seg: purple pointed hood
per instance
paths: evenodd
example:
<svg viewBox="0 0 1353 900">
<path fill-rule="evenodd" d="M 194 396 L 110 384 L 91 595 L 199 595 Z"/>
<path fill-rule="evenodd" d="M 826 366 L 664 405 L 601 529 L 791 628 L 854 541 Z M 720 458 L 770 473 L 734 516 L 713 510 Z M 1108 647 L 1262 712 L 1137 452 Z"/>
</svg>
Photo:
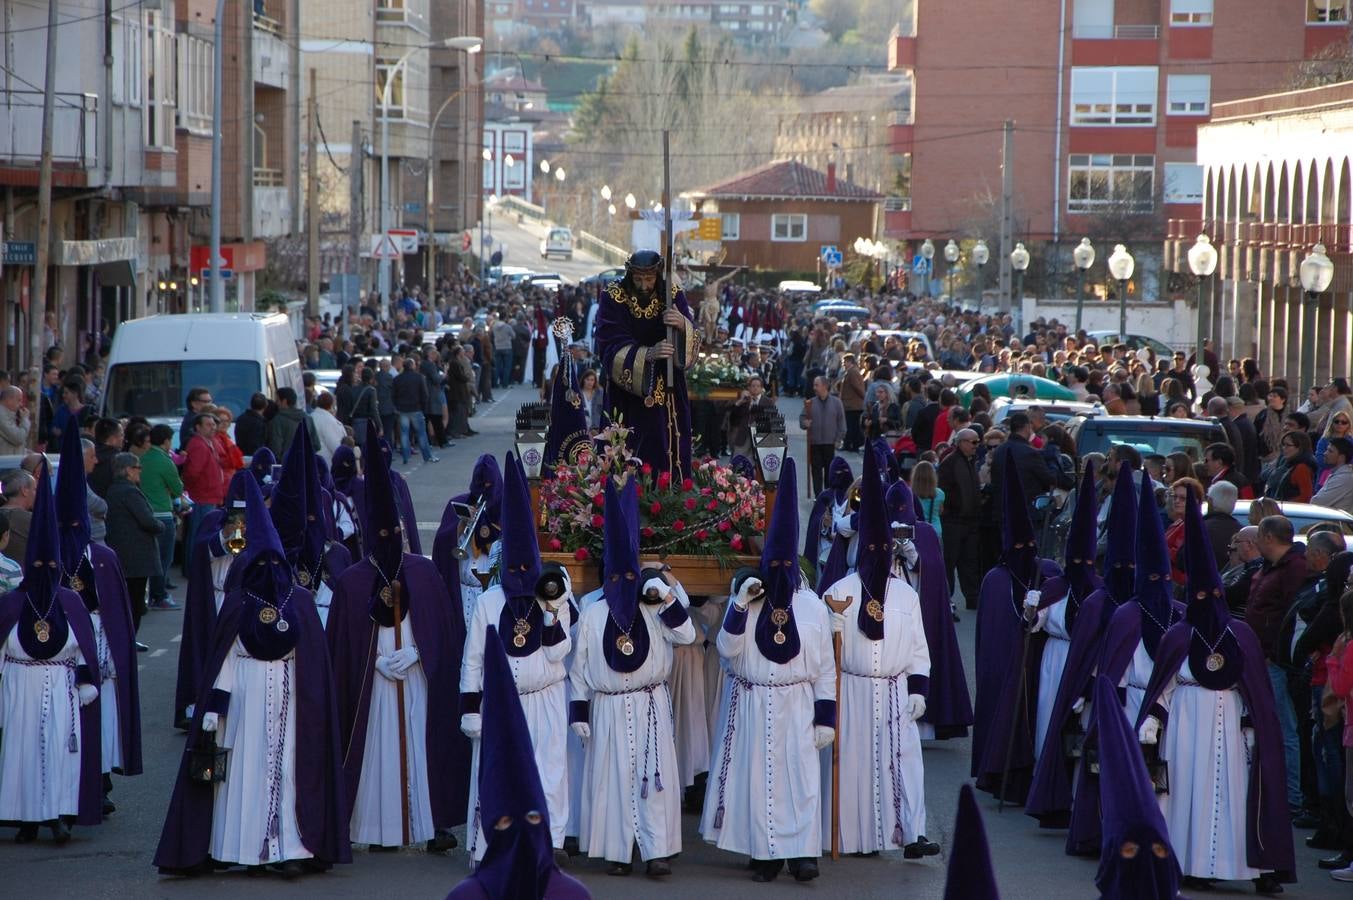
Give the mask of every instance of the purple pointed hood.
<svg viewBox="0 0 1353 900">
<path fill-rule="evenodd" d="M 26 652 L 35 659 L 50 659 L 65 646 L 70 624 L 57 596 L 61 583 L 61 542 L 56 511 L 56 503 L 50 479 L 48 462 L 44 459 L 39 464 L 37 474 L 36 497 L 32 512 L 29 536 L 24 563 L 24 575 L 18 589 L 27 594 L 28 602 L 22 606 L 19 617 L 18 637 Z M 50 629 L 48 641 L 39 641 L 34 626 L 40 621 L 46 622 Z M 36 611 L 42 611 L 41 619 Z"/>
<path fill-rule="evenodd" d="M 848 461 L 840 456 L 834 456 L 829 465 L 827 476 L 827 487 L 831 491 L 834 502 L 839 504 L 845 500 L 848 491 L 854 480 L 853 472 Z"/>
<path fill-rule="evenodd" d="M 1178 894 L 1181 872 L 1134 729 L 1129 725 L 1113 683 L 1102 674 L 1095 679 L 1094 711 L 1100 766 L 1099 786 L 1102 832 L 1101 855 L 1095 882 L 1105 900 L 1175 900 Z"/>
<path fill-rule="evenodd" d="M 1004 565 L 1025 585 L 1031 584 L 1035 575 L 1038 556 L 1038 549 L 1034 529 L 1013 453 L 1004 454 L 1003 491 L 1003 515 L 1002 556 Z"/>
<path fill-rule="evenodd" d="M 354 449 L 346 445 L 341 445 L 334 451 L 329 468 L 334 485 L 343 494 L 348 495 L 352 493 L 354 480 L 359 476 L 357 458 Z"/>
<path fill-rule="evenodd" d="M 1120 605 L 1131 600 L 1134 589 L 1137 550 L 1136 541 L 1138 510 L 1138 490 L 1132 467 L 1125 461 L 1120 464 L 1112 497 L 1106 533 L 1106 545 L 1103 576 L 1105 584 L 1116 605 Z M 1142 471 L 1141 478 L 1149 483 L 1149 475 Z"/>
<path fill-rule="evenodd" d="M 277 463 L 275 455 L 270 448 L 264 446 L 258 448 L 252 456 L 248 467 L 261 487 L 265 485 L 265 480 L 272 475 L 272 469 Z"/>
<path fill-rule="evenodd" d="M 796 467 L 792 458 L 786 457 L 777 495 L 791 501 L 775 504 L 767 530 L 760 562 L 761 577 L 767 596 L 768 606 L 787 607 L 800 584 L 798 563 L 797 542 L 799 532 Z"/>
<path fill-rule="evenodd" d="M 1181 552 L 1185 554 L 1187 579 L 1185 619 L 1194 627 L 1188 653 L 1190 668 L 1198 683 L 1212 690 L 1224 690 L 1237 683 L 1242 675 L 1244 661 L 1238 642 L 1230 630 L 1231 615 L 1225 600 L 1224 590 L 1198 502 L 1189 491 L 1185 512 L 1185 538 Z"/>
<path fill-rule="evenodd" d="M 270 511 L 273 523 L 288 555 L 294 559 L 304 543 L 307 515 L 310 511 L 307 507 L 306 477 L 307 457 L 313 456 L 307 429 L 300 428 L 288 449 L 280 476 L 272 486 Z"/>
<path fill-rule="evenodd" d="M 987 836 L 972 785 L 964 783 L 960 789 L 959 804 L 952 836 L 945 889 L 943 896 L 944 900 L 1000 900 L 992 865 Z"/>
<path fill-rule="evenodd" d="M 890 524 L 895 523 L 906 525 L 915 526 L 918 520 L 915 497 L 906 481 L 898 480 L 888 487 L 885 501 Z"/>
<path fill-rule="evenodd" d="M 618 491 L 615 477 L 609 477 L 606 482 L 604 505 L 603 594 L 612 618 L 621 631 L 629 632 L 637 615 L 640 586 L 638 580 L 640 569 L 638 529 L 638 520 L 632 521 L 628 513 L 631 507 L 637 508 L 637 483 L 634 477 L 628 478 Z"/>
<path fill-rule="evenodd" d="M 1138 505 L 1134 599 L 1142 609 L 1141 624 L 1141 639 L 1153 659 L 1160 639 L 1173 622 L 1171 566 L 1162 523 L 1150 478 L 1144 472 Z"/>
<path fill-rule="evenodd" d="M 1097 538 L 1098 505 L 1095 482 L 1095 472 L 1093 463 L 1087 461 L 1078 492 L 1067 539 L 1064 572 L 1070 588 L 1069 599 L 1078 604 L 1100 586 L 1095 570 Z"/>
<path fill-rule="evenodd" d="M 884 500 L 884 488 L 875 454 L 865 454 L 860 489 L 860 506 L 858 514 L 857 569 L 865 599 L 876 599 L 882 604 L 886 595 L 888 579 L 892 569 L 891 531 Z M 882 622 L 876 622 L 866 613 L 866 600 L 859 604 L 859 626 L 866 636 L 876 640 L 882 638 Z"/>
<path fill-rule="evenodd" d="M 296 590 L 293 573 L 260 487 L 252 478 L 246 482 L 246 547 L 232 565 L 232 573 L 238 569 L 239 577 L 229 592 L 242 607 L 238 635 L 243 646 L 254 657 L 266 660 L 278 660 L 293 650 L 301 633 L 299 610 L 293 600 Z"/>
<path fill-rule="evenodd" d="M 502 507 L 502 532 L 499 571 L 500 584 L 507 599 L 533 598 L 541 572 L 541 560 L 534 525 L 530 496 L 524 471 L 514 455 L 509 451 L 506 460 Z"/>
<path fill-rule="evenodd" d="M 364 522 L 370 533 L 364 535 L 364 541 L 380 570 L 392 578 L 402 559 L 403 549 L 402 527 L 389 468 L 389 457 L 383 452 L 380 439 L 375 430 L 368 428 L 366 445 L 363 449 L 365 462 L 365 478 L 363 496 L 366 511 Z"/>
<path fill-rule="evenodd" d="M 61 543 L 61 569 L 68 576 L 75 573 L 91 540 L 92 526 L 89 512 L 82 440 L 78 428 L 69 427 L 64 430 L 56 483 L 56 507 Z"/>
</svg>

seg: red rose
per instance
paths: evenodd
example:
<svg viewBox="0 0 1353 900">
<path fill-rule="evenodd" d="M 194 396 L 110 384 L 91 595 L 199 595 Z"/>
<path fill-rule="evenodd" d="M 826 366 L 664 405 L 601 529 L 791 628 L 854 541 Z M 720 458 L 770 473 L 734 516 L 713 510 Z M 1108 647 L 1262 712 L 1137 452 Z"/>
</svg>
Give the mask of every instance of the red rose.
<svg viewBox="0 0 1353 900">
<path fill-rule="evenodd" d="M 684 500 L 684 505 L 687 510 L 692 511 L 696 509 L 698 504 L 696 498 L 692 497 L 689 497 Z"/>
<path fill-rule="evenodd" d="M 670 471 L 665 471 L 658 476 L 657 483 L 659 488 L 666 489 L 670 487 L 671 481 L 671 475 Z"/>
<path fill-rule="evenodd" d="M 649 509 L 650 514 L 654 516 L 660 515 L 662 511 L 662 507 L 660 501 L 655 501 L 650 504 Z"/>
<path fill-rule="evenodd" d="M 741 551 L 743 547 L 743 540 L 741 535 L 735 534 L 730 541 L 730 547 L 735 551 Z"/>
<path fill-rule="evenodd" d="M 695 535 L 700 541 L 704 541 L 708 538 L 709 534 L 708 530 L 703 528 L 697 531 Z"/>
<path fill-rule="evenodd" d="M 594 515 L 591 520 L 592 527 L 598 529 L 602 528 L 604 525 L 604 518 L 600 515 Z"/>
<path fill-rule="evenodd" d="M 693 490 L 694 486 L 693 480 L 689 478 L 683 480 L 682 487 L 683 491 L 689 492 L 689 491 Z"/>
<path fill-rule="evenodd" d="M 551 538 L 548 543 L 548 545 L 552 551 L 558 551 L 562 550 L 562 541 L 557 538 Z"/>
<path fill-rule="evenodd" d="M 710 496 L 712 493 L 712 488 L 708 487 L 703 487 L 700 492 L 702 496 Z"/>
<path fill-rule="evenodd" d="M 759 532 L 764 532 L 766 529 L 766 523 L 764 519 L 758 519 L 754 526 L 755 530 Z"/>
<path fill-rule="evenodd" d="M 590 554 L 586 548 L 578 548 L 574 554 L 574 559 L 579 562 L 584 562 L 589 558 Z"/>
<path fill-rule="evenodd" d="M 677 532 L 683 532 L 686 526 L 684 520 L 679 519 L 674 521 L 672 525 L 672 529 Z"/>
<path fill-rule="evenodd" d="M 730 522 L 726 520 L 718 522 L 717 529 L 720 533 L 725 533 L 730 530 L 732 526 Z"/>
<path fill-rule="evenodd" d="M 717 500 L 710 500 L 706 506 L 707 510 L 711 511 L 715 511 L 718 506 Z"/>
<path fill-rule="evenodd" d="M 650 464 L 642 463 L 641 470 L 642 474 L 646 476 L 652 474 L 652 468 Z"/>
<path fill-rule="evenodd" d="M 644 538 L 652 538 L 655 534 L 654 528 L 646 526 L 641 529 L 641 536 Z"/>
<path fill-rule="evenodd" d="M 593 495 L 591 499 L 594 505 L 599 508 L 604 508 L 604 495 L 600 493 Z"/>
</svg>

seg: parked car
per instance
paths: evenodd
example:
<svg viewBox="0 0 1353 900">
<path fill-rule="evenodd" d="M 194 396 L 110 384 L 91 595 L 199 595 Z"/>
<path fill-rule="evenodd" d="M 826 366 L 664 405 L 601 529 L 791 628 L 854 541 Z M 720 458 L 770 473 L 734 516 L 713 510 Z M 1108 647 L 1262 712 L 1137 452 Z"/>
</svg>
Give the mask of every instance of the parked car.
<svg viewBox="0 0 1353 900">
<path fill-rule="evenodd" d="M 1315 526 L 1327 523 L 1337 525 L 1341 533 L 1346 536 L 1353 536 L 1353 516 L 1344 511 L 1306 503 L 1288 502 L 1279 502 L 1283 515 L 1291 520 L 1298 536 L 1307 535 Z M 1252 500 L 1238 500 L 1233 514 L 1235 519 L 1243 526 L 1249 524 L 1248 516 Z"/>
<path fill-rule="evenodd" d="M 1074 401 L 1078 398 L 1070 389 L 1053 380 L 1034 375 L 1018 373 L 1006 373 L 984 374 L 979 373 L 980 377 L 964 384 L 958 391 L 960 402 L 966 407 L 970 405 L 974 386 L 979 383 L 986 385 L 993 398 L 1005 397 L 1046 400 Z"/>
<path fill-rule="evenodd" d="M 1201 461 L 1206 447 L 1211 443 L 1227 443 L 1225 431 L 1216 419 L 1187 419 L 1141 416 L 1111 416 L 1099 411 L 1075 415 L 1065 423 L 1081 457 L 1092 452 L 1106 453 L 1115 444 L 1130 444 L 1143 455 L 1157 454 L 1166 456 L 1175 452 L 1183 452 L 1196 462 Z"/>
<path fill-rule="evenodd" d="M 568 282 L 562 276 L 556 273 L 533 273 L 522 280 L 521 287 L 526 288 L 532 287 L 543 289 L 552 293 L 557 291 Z"/>
<path fill-rule="evenodd" d="M 1129 334 L 1125 336 L 1116 331 L 1105 330 L 1088 332 L 1088 337 L 1096 346 L 1113 345 L 1124 342 L 1131 350 L 1135 351 L 1143 347 L 1150 347 L 1155 353 L 1158 358 L 1172 358 L 1173 348 L 1156 339 L 1145 335 Z"/>
<path fill-rule="evenodd" d="M 487 283 L 492 285 L 510 283 L 512 278 L 530 274 L 531 270 L 524 267 L 516 266 L 500 266 L 489 268 L 487 276 Z"/>
<path fill-rule="evenodd" d="M 990 413 L 993 424 L 999 426 L 1012 412 L 1027 412 L 1032 406 L 1041 408 L 1050 422 L 1064 423 L 1077 415 L 1102 413 L 1103 409 L 1099 404 L 1057 400 L 1031 400 L 1000 397 L 994 398 Z"/>
<path fill-rule="evenodd" d="M 814 310 L 814 315 L 818 317 L 831 317 L 840 322 L 851 320 L 857 320 L 861 322 L 868 322 L 873 314 L 869 309 L 849 302 L 843 302 L 838 304 L 829 304 Z"/>
<path fill-rule="evenodd" d="M 777 289 L 779 292 L 793 296 L 815 296 L 821 293 L 822 288 L 812 282 L 799 280 L 787 280 L 779 282 Z"/>
<path fill-rule="evenodd" d="M 881 343 L 889 337 L 896 337 L 904 347 L 914 341 L 919 341 L 925 348 L 927 359 L 934 359 L 933 349 L 929 339 L 923 332 L 892 329 L 884 329 L 866 325 L 864 328 L 856 329 L 851 332 L 849 339 L 850 344 L 866 339 L 872 336 L 878 339 Z"/>
<path fill-rule="evenodd" d="M 612 267 L 603 270 L 597 274 L 589 276 L 580 280 L 580 284 L 594 288 L 599 285 L 604 286 L 612 282 L 622 280 L 625 275 L 625 267 Z"/>
<path fill-rule="evenodd" d="M 569 227 L 556 226 L 550 228 L 542 239 L 540 245 L 540 256 L 547 259 L 552 255 L 560 256 L 567 260 L 572 258 L 574 242 L 573 233 Z"/>
</svg>

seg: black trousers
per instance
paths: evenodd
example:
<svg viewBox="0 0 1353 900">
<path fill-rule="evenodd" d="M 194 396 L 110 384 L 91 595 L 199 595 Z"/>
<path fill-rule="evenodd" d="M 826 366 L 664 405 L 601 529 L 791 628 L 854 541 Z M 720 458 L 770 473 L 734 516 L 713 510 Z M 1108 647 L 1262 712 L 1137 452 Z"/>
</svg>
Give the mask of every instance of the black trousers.
<svg viewBox="0 0 1353 900">
<path fill-rule="evenodd" d="M 965 523 L 948 520 L 942 520 L 942 540 L 946 572 L 951 596 L 956 582 L 964 596 L 966 608 L 976 610 L 981 582 L 984 573 L 981 543 L 980 525 L 973 523 Z"/>
<path fill-rule="evenodd" d="M 146 595 L 149 578 L 144 577 L 124 577 L 125 584 L 130 602 L 133 621 L 134 631 L 138 629 L 141 620 L 147 610 Z"/>
<path fill-rule="evenodd" d="M 862 410 L 845 410 L 846 430 L 843 449 L 853 452 L 860 451 L 864 439 L 861 429 Z"/>
<path fill-rule="evenodd" d="M 434 446 L 441 447 L 446 444 L 446 431 L 442 412 L 428 413 L 425 416 L 431 430 L 432 442 Z"/>
<path fill-rule="evenodd" d="M 812 491 L 815 497 L 823 491 L 826 480 L 828 468 L 836 453 L 835 444 L 811 444 L 809 448 L 809 462 Z"/>
</svg>

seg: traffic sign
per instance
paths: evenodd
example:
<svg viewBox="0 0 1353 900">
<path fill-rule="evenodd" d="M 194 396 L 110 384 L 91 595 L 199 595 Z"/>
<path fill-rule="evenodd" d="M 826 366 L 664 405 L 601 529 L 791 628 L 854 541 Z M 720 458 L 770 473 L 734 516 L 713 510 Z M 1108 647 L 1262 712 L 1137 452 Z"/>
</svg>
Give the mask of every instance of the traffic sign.
<svg viewBox="0 0 1353 900">
<path fill-rule="evenodd" d="M 389 229 L 388 234 L 394 241 L 400 252 L 404 254 L 417 254 L 419 244 L 419 232 L 415 229 Z"/>
<path fill-rule="evenodd" d="M 838 252 L 836 245 L 821 245 L 820 250 L 820 257 L 824 263 L 830 265 L 827 261 L 830 255 Z"/>
<path fill-rule="evenodd" d="M 912 270 L 916 275 L 923 276 L 928 276 L 930 272 L 931 261 L 927 259 L 922 254 L 916 254 L 913 259 Z"/>
<path fill-rule="evenodd" d="M 370 256 L 375 259 L 397 260 L 403 255 L 396 240 L 389 234 L 371 235 Z"/>
<path fill-rule="evenodd" d="M 220 269 L 220 274 L 223 280 L 227 280 L 232 279 L 234 275 L 233 270 L 226 268 Z M 201 270 L 201 278 L 204 280 L 210 280 L 211 276 L 211 268 L 208 268 Z"/>
<path fill-rule="evenodd" d="M 28 241 L 4 241 L 3 246 L 3 264 L 10 265 L 36 265 L 36 243 Z"/>
<path fill-rule="evenodd" d="M 722 239 L 722 221 L 721 217 L 709 217 L 698 220 L 697 231 L 697 235 L 698 239 L 703 241 L 720 242 Z"/>
<path fill-rule="evenodd" d="M 190 267 L 194 270 L 205 270 L 211 268 L 210 246 L 206 245 L 198 245 L 192 247 L 190 251 Z M 229 246 L 222 246 L 218 264 L 221 269 L 233 268 L 233 248 Z"/>
<path fill-rule="evenodd" d="M 843 255 L 837 248 L 831 248 L 830 253 L 824 253 L 823 259 L 825 264 L 830 268 L 840 268 L 843 262 Z"/>
</svg>

